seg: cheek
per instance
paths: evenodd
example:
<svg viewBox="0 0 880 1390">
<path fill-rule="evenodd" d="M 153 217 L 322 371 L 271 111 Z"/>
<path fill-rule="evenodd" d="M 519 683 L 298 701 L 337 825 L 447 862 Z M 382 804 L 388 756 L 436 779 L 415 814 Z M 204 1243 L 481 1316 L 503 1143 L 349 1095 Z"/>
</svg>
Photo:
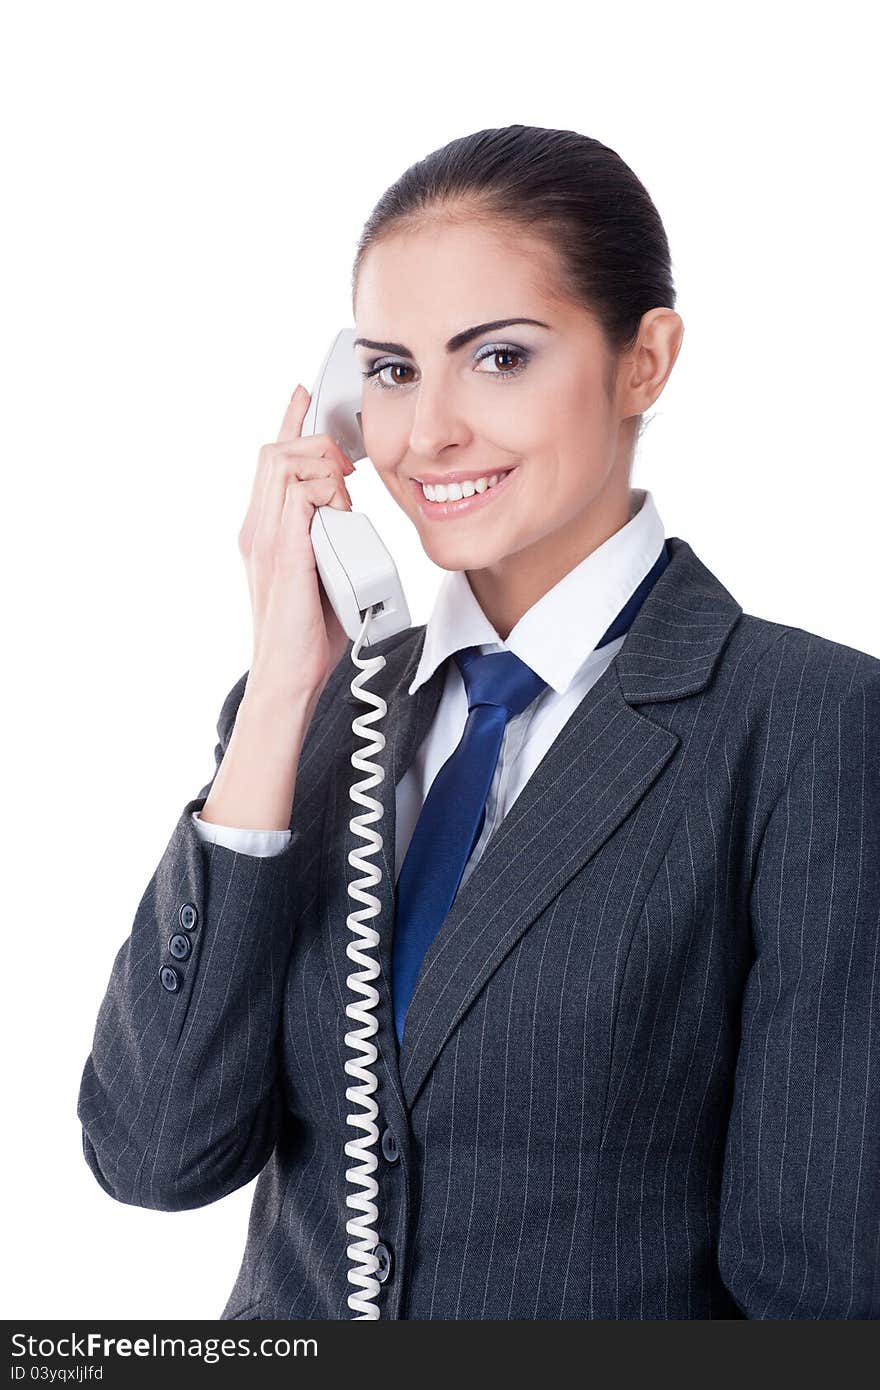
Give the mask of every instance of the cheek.
<svg viewBox="0 0 880 1390">
<path fill-rule="evenodd" d="M 594 397 L 592 385 L 571 379 L 548 386 L 544 382 L 526 392 L 514 385 L 496 387 L 491 417 L 485 420 L 485 434 L 502 449 L 527 459 L 552 459 L 583 449 L 590 440 L 598 438 L 602 430 L 602 412 Z"/>
<path fill-rule="evenodd" d="M 582 397 L 574 401 L 567 399 L 561 400 L 547 442 L 548 452 L 554 455 L 560 472 L 566 481 L 582 482 L 585 476 L 601 473 L 606 468 L 608 457 L 614 453 L 612 424 L 605 401 Z"/>
<path fill-rule="evenodd" d="M 367 421 L 362 420 L 362 431 L 367 454 L 380 474 L 390 474 L 398 465 L 401 459 L 406 455 L 408 444 L 406 432 L 382 422 L 380 412 Z"/>
<path fill-rule="evenodd" d="M 386 463 L 378 463 L 371 453 L 370 456 L 374 470 L 382 484 L 391 495 L 395 497 L 400 496 L 402 481 L 394 467 L 390 466 Z"/>
</svg>

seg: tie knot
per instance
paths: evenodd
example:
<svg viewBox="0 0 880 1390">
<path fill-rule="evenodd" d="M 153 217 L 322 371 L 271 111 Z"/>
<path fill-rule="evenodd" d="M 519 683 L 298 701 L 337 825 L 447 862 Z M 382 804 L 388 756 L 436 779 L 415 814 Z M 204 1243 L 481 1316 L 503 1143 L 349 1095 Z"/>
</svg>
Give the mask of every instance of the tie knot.
<svg viewBox="0 0 880 1390">
<path fill-rule="evenodd" d="M 512 652 L 504 651 L 481 654 L 477 647 L 468 647 L 453 654 L 466 687 L 469 711 L 478 706 L 496 706 L 504 709 L 508 720 L 522 712 L 548 685 L 531 668 Z"/>
</svg>

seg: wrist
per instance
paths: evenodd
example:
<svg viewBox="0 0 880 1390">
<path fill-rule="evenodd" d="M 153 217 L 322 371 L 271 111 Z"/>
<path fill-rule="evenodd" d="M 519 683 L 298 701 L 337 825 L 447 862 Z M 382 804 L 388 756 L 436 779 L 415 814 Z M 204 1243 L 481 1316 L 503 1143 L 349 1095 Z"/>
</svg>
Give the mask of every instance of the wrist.
<svg viewBox="0 0 880 1390">
<path fill-rule="evenodd" d="M 276 729 L 286 736 L 293 730 L 307 727 L 321 692 L 308 690 L 280 693 L 246 686 L 236 717 L 236 725 L 240 722 L 245 726 L 257 726 L 261 729 Z"/>
</svg>

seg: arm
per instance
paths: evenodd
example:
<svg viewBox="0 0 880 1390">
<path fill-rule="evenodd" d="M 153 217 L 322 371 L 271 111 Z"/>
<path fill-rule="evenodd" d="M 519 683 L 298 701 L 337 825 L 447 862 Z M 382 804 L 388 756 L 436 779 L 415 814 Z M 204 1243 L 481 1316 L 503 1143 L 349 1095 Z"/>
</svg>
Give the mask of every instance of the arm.
<svg viewBox="0 0 880 1390">
<path fill-rule="evenodd" d="M 756 952 L 743 997 L 741 1039 L 725 1150 L 718 1258 L 722 1279 L 746 1317 L 766 1320 L 880 1318 L 880 705 L 880 677 L 872 676 L 833 711 L 794 768 L 768 819 L 756 863 L 751 895 L 752 926 Z"/>
<path fill-rule="evenodd" d="M 250 1181 L 264 1167 L 276 1141 L 284 1099 L 277 1078 L 276 1043 L 291 936 L 300 833 L 295 830 L 282 852 L 266 858 L 239 853 L 219 843 L 203 843 L 193 824 L 193 812 L 202 810 L 228 747 L 246 686 L 247 672 L 228 694 L 218 721 L 214 778 L 180 813 L 169 843 L 140 901 L 130 935 L 118 951 L 97 1020 L 92 1049 L 82 1075 L 77 1112 L 82 1125 L 84 1155 L 99 1184 L 118 1201 L 163 1211 L 205 1206 Z M 304 729 L 289 734 L 301 740 Z"/>
</svg>

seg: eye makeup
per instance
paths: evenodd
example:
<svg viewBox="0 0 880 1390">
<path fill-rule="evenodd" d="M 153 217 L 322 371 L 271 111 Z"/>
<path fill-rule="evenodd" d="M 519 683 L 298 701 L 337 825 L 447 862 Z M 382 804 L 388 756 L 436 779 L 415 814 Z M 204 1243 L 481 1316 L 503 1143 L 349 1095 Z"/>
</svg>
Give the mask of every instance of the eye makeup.
<svg viewBox="0 0 880 1390">
<path fill-rule="evenodd" d="M 517 376 L 525 369 L 531 358 L 531 352 L 521 346 L 508 343 L 492 343 L 484 346 L 474 358 L 475 365 L 486 360 L 498 357 L 513 357 L 519 359 L 519 365 L 509 369 L 492 371 L 479 371 L 479 374 L 500 379 L 506 379 Z M 381 379 L 381 373 L 393 368 L 400 367 L 409 370 L 409 364 L 394 359 L 382 358 L 371 363 L 369 367 L 361 372 L 363 378 L 380 389 L 395 390 L 412 383 L 389 383 Z"/>
</svg>

